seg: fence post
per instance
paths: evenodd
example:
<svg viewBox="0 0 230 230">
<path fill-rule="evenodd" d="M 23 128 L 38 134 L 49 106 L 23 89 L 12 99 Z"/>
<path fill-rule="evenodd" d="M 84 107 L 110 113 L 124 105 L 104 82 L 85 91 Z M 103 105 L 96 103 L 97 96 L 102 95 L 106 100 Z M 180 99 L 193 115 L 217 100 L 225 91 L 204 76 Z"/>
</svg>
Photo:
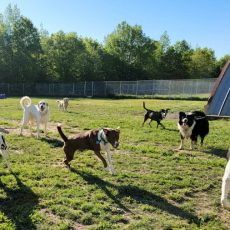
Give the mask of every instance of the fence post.
<svg viewBox="0 0 230 230">
<path fill-rule="evenodd" d="M 138 94 L 138 81 L 136 81 L 136 97 Z"/>
<path fill-rule="evenodd" d="M 94 95 L 94 82 L 92 80 L 92 87 L 91 92 L 92 90 L 91 94 L 92 92 L 92 98 Z"/>
<path fill-rule="evenodd" d="M 185 82 L 183 80 L 183 94 L 182 92 L 183 96 L 185 94 L 184 91 L 185 86 Z"/>
<path fill-rule="evenodd" d="M 208 90 L 209 92 L 210 94 L 213 87 L 213 82 L 210 81 L 209 84 L 209 90 Z"/>
<path fill-rule="evenodd" d="M 83 93 L 86 98 L 86 80 L 84 83 L 84 93 Z"/>
<path fill-rule="evenodd" d="M 107 81 L 105 81 L 105 96 L 107 96 Z"/>
<path fill-rule="evenodd" d="M 199 83 L 200 82 L 196 81 L 196 96 L 198 93 L 198 87 Z"/>
<path fill-rule="evenodd" d="M 153 97 L 154 89 L 154 80 L 152 80 L 152 95 Z"/>
<path fill-rule="evenodd" d="M 121 81 L 119 82 L 120 84 L 120 96 L 121 94 Z"/>
<path fill-rule="evenodd" d="M 169 82 L 168 89 L 169 87 L 168 93 L 168 97 L 171 93 L 171 79 Z"/>
</svg>

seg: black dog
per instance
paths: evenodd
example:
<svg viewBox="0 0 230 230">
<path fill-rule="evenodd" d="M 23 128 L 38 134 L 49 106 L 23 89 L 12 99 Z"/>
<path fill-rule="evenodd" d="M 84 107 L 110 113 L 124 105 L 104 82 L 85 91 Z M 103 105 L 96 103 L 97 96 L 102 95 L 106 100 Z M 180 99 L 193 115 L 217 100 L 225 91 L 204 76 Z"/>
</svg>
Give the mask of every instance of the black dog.
<svg viewBox="0 0 230 230">
<path fill-rule="evenodd" d="M 144 116 L 144 120 L 142 126 L 144 126 L 144 122 L 145 123 L 147 119 L 150 119 L 149 126 L 152 127 L 151 124 L 151 123 L 154 119 L 157 123 L 157 129 L 160 124 L 164 129 L 165 127 L 161 122 L 161 120 L 165 118 L 167 114 L 170 109 L 161 109 L 160 111 L 156 111 L 150 110 L 145 107 L 145 102 L 143 102 L 143 107 L 146 111 L 145 115 Z"/>
<path fill-rule="evenodd" d="M 203 141 L 205 136 L 209 133 L 209 123 L 207 118 L 204 112 L 200 111 L 194 111 L 189 113 L 179 112 L 179 115 L 178 128 L 180 132 L 181 139 L 181 143 L 178 149 L 180 150 L 183 149 L 184 141 L 185 138 L 190 138 L 191 140 L 191 144 L 190 149 L 194 149 L 194 145 L 195 143 L 196 145 L 198 136 L 200 136 L 201 140 L 201 145 L 203 145 Z"/>
</svg>

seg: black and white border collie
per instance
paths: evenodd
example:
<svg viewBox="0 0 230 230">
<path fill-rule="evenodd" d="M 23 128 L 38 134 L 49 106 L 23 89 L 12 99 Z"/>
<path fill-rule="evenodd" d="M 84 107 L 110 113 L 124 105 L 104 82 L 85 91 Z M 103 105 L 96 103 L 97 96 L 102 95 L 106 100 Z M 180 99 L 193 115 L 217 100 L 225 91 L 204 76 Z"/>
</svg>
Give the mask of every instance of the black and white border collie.
<svg viewBox="0 0 230 230">
<path fill-rule="evenodd" d="M 209 133 L 209 123 L 207 118 L 204 112 L 200 111 L 194 111 L 192 112 L 187 113 L 181 112 L 179 112 L 179 116 L 178 127 L 180 133 L 181 139 L 181 143 L 178 149 L 179 150 L 183 149 L 184 143 L 184 139 L 186 138 L 190 138 L 191 140 L 191 144 L 190 149 L 194 149 L 194 144 L 198 143 L 197 142 L 198 136 L 200 136 L 201 140 L 201 145 L 203 145 L 203 141 L 205 136 Z"/>
</svg>

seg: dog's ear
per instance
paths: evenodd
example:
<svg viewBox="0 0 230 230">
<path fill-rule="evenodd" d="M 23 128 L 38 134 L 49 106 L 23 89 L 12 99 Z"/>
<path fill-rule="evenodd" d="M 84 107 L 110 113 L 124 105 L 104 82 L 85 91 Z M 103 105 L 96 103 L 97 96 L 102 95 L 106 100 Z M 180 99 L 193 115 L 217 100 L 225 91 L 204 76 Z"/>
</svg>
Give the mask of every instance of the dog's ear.
<svg viewBox="0 0 230 230">
<path fill-rule="evenodd" d="M 180 120 L 184 117 L 186 117 L 186 114 L 183 112 L 179 112 L 179 120 Z"/>
<path fill-rule="evenodd" d="M 118 126 L 115 130 L 120 133 L 120 127 Z"/>
<path fill-rule="evenodd" d="M 108 133 L 108 129 L 104 128 L 103 127 L 103 131 L 106 136 Z"/>
</svg>

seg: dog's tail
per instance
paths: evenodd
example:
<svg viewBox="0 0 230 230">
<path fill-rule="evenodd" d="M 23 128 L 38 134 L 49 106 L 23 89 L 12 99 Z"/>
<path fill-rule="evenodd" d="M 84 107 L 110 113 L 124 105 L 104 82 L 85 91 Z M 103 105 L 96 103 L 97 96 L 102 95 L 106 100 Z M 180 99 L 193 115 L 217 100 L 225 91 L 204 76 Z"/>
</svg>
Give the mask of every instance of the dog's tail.
<svg viewBox="0 0 230 230">
<path fill-rule="evenodd" d="M 64 142 L 67 142 L 68 140 L 68 139 L 63 132 L 61 128 L 61 124 L 58 124 L 57 129 L 60 135 Z"/>
<path fill-rule="evenodd" d="M 145 107 L 145 102 L 143 100 L 143 108 L 148 111 L 150 110 Z"/>
<path fill-rule="evenodd" d="M 31 100 L 30 97 L 26 96 L 25 96 L 21 98 L 20 103 L 21 107 L 24 109 L 28 106 L 32 105 L 31 104 Z"/>
</svg>

